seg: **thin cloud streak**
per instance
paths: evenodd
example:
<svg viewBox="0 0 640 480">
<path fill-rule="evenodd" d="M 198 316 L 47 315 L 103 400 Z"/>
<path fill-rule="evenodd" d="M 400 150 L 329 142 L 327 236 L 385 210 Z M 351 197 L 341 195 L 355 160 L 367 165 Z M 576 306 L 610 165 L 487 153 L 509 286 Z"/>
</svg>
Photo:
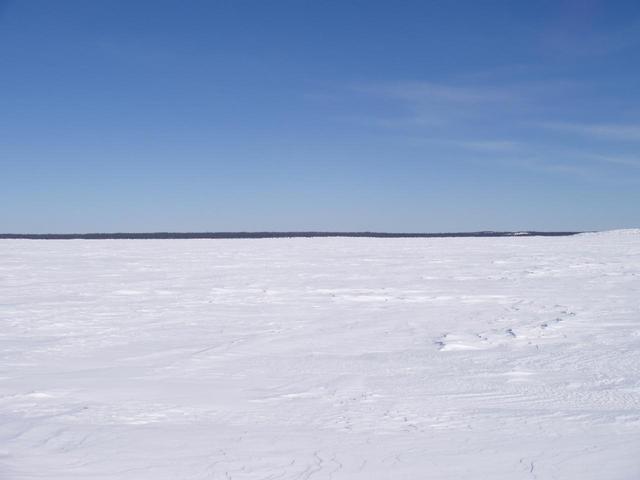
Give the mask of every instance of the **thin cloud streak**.
<svg viewBox="0 0 640 480">
<path fill-rule="evenodd" d="M 429 102 L 434 101 L 451 103 L 472 104 L 513 100 L 513 93 L 499 89 L 466 87 L 424 82 L 397 82 L 384 85 L 361 86 L 356 89 L 362 93 L 412 102 Z"/>
<path fill-rule="evenodd" d="M 450 155 L 450 159 L 469 160 L 528 170 L 536 173 L 571 177 L 588 181 L 616 181 L 625 167 L 640 168 L 638 160 L 623 155 L 595 154 L 592 146 L 586 147 L 584 136 L 612 141 L 631 142 L 640 141 L 640 124 L 578 123 L 551 120 L 560 116 L 555 101 L 561 106 L 563 97 L 586 87 L 576 81 L 549 80 L 520 82 L 500 85 L 420 82 L 422 81 L 399 81 L 366 85 L 355 88 L 358 93 L 379 99 L 383 108 L 395 107 L 396 111 L 388 116 L 383 113 L 358 119 L 360 124 L 406 133 L 411 139 L 411 145 L 424 146 L 426 152 L 437 151 L 439 155 Z M 532 139 L 524 141 L 532 127 L 567 135 L 576 135 L 575 142 L 564 138 L 560 141 L 554 136 L 534 134 Z M 575 150 L 571 151 L 565 148 L 571 143 L 575 143 Z M 398 107 L 406 109 L 404 115 L 396 113 Z M 605 164 L 612 165 L 607 173 Z"/>
<path fill-rule="evenodd" d="M 612 164 L 630 167 L 635 168 L 640 168 L 640 158 L 621 157 L 604 155 L 588 155 L 591 159 Z"/>
<path fill-rule="evenodd" d="M 559 122 L 546 122 L 539 124 L 539 126 L 548 129 L 563 132 L 571 133 L 585 136 L 594 137 L 611 140 L 636 141 L 640 141 L 640 124 L 582 124 Z"/>
<path fill-rule="evenodd" d="M 493 153 L 496 152 L 513 152 L 519 150 L 520 144 L 517 142 L 509 140 L 482 140 L 480 141 L 468 141 L 458 142 L 458 145 L 467 149 L 476 151 Z"/>
<path fill-rule="evenodd" d="M 355 85 L 351 87 L 351 91 L 378 101 L 383 109 L 393 105 L 392 112 L 372 114 L 366 119 L 360 116 L 359 123 L 370 126 L 394 129 L 405 129 L 413 131 L 422 127 L 433 136 L 433 127 L 451 128 L 455 125 L 468 124 L 486 116 L 488 111 L 495 112 L 499 110 L 509 111 L 512 106 L 522 100 L 520 93 L 513 89 L 499 87 L 467 86 L 419 81 L 398 81 L 394 82 Z"/>
</svg>

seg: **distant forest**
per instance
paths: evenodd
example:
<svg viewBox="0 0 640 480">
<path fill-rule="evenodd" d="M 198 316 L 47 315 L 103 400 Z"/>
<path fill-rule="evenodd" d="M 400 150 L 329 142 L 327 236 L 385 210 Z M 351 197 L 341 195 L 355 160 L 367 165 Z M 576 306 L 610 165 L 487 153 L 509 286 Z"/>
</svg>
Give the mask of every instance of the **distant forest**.
<svg viewBox="0 0 640 480">
<path fill-rule="evenodd" d="M 435 238 L 458 237 L 500 237 L 523 236 L 570 236 L 581 232 L 541 232 L 537 231 L 503 232 L 490 231 L 453 233 L 396 233 L 374 232 L 321 232 L 310 231 L 306 232 L 163 232 L 141 233 L 88 233 L 80 234 L 76 233 L 62 234 L 0 234 L 0 239 L 69 240 L 75 239 L 98 240 L 121 239 L 249 239 L 280 238 L 305 238 L 328 237 L 383 238 Z"/>
</svg>

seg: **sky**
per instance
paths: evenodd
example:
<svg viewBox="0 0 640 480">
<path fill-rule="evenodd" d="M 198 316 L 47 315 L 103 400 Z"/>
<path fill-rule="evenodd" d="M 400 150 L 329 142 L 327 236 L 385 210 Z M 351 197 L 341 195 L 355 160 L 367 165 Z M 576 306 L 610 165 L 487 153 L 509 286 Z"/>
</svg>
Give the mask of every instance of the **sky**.
<svg viewBox="0 0 640 480">
<path fill-rule="evenodd" d="M 593 230 L 640 227 L 640 1 L 546 1 L 154 0 L 0 0 L 0 232 L 27 233 L 188 231 L 283 231 L 302 230 L 419 232 L 499 230 Z"/>
</svg>

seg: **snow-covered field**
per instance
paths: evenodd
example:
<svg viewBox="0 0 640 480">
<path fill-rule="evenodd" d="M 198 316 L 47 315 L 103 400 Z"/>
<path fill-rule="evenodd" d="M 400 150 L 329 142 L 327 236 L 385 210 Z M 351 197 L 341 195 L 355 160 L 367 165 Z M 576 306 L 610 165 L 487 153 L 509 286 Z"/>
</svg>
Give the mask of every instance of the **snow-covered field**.
<svg viewBox="0 0 640 480">
<path fill-rule="evenodd" d="M 622 231 L 557 238 L 329 239 L 78 241 L 0 240 L 0 479 L 508 479 L 635 480 L 640 478 L 640 231 Z"/>
</svg>

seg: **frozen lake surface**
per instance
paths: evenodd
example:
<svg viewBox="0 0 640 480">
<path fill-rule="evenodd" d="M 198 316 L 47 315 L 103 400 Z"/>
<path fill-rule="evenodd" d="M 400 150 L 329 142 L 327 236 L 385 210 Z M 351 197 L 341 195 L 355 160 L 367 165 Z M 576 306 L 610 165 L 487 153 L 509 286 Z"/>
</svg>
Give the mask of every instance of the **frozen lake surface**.
<svg viewBox="0 0 640 480">
<path fill-rule="evenodd" d="M 640 230 L 552 238 L 172 240 L 54 241 L 0 240 L 0 479 L 8 479 L 435 479 L 498 479 L 637 480 L 640 476 Z"/>
</svg>

